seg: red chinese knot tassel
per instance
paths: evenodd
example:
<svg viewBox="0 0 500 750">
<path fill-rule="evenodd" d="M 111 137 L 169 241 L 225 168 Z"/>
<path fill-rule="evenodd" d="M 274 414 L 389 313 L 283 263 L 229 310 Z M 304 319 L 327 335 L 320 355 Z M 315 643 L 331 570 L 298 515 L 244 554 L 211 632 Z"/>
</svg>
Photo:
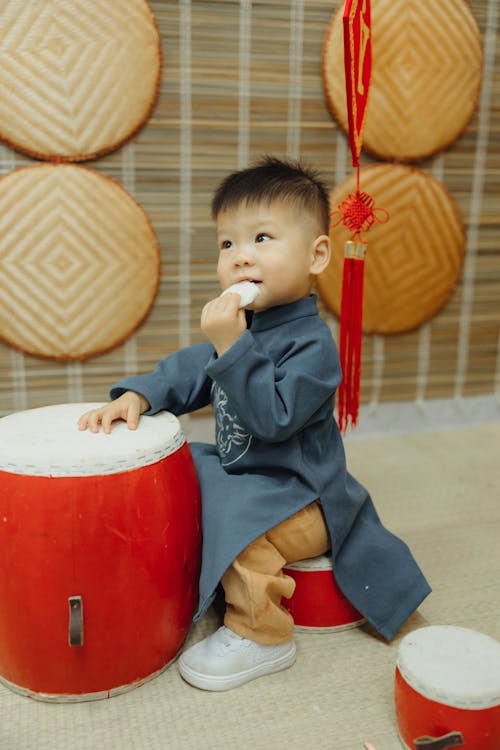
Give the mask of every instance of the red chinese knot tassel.
<svg viewBox="0 0 500 750">
<path fill-rule="evenodd" d="M 356 425 L 358 416 L 361 367 L 362 320 L 365 245 L 360 233 L 368 230 L 373 223 L 380 220 L 376 215 L 375 201 L 369 194 L 360 191 L 360 164 L 359 157 L 361 152 L 372 66 L 371 29 L 371 0 L 346 0 L 343 13 L 344 55 L 349 141 L 351 147 L 352 163 L 357 169 L 356 192 L 347 196 L 338 207 L 340 218 L 332 227 L 342 222 L 353 234 L 345 246 L 340 325 L 340 354 L 343 379 L 339 389 L 338 417 L 341 431 L 345 432 L 349 424 Z"/>
<path fill-rule="evenodd" d="M 364 279 L 364 257 L 367 245 L 360 242 L 347 241 L 345 245 L 342 290 L 340 325 L 340 356 L 343 378 L 338 391 L 338 421 L 341 432 L 345 433 L 349 425 L 355 426 L 358 418 L 361 370 L 363 289 Z"/>
<path fill-rule="evenodd" d="M 350 240 L 345 244 L 342 289 L 340 324 L 340 359 L 343 377 L 338 394 L 338 419 L 341 432 L 345 433 L 349 425 L 356 426 L 358 418 L 360 395 L 363 300 L 365 257 L 367 245 L 363 240 L 361 233 L 367 231 L 375 222 L 384 223 L 390 218 L 386 209 L 375 206 L 375 199 L 366 192 L 361 192 L 359 188 L 360 176 L 360 168 L 358 164 L 356 192 L 345 197 L 332 214 L 336 219 L 331 225 L 332 229 L 341 223 L 353 233 Z"/>
</svg>

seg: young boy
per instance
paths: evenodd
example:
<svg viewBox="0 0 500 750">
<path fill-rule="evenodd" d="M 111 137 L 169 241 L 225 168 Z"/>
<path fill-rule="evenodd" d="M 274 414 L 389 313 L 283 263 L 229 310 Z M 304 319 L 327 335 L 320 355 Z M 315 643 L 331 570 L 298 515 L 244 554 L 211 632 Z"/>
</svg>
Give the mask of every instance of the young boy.
<svg viewBox="0 0 500 750">
<path fill-rule="evenodd" d="M 382 527 L 367 491 L 347 472 L 342 441 L 333 414 L 335 392 L 341 378 L 337 351 L 327 325 L 320 319 L 311 289 L 315 277 L 325 269 L 330 259 L 328 193 L 314 173 L 294 164 L 267 157 L 255 166 L 232 174 L 219 186 L 212 203 L 219 248 L 217 274 L 223 291 L 237 282 L 250 282 L 259 290 L 255 300 L 242 310 L 238 293 L 228 293 L 205 304 L 200 325 L 209 341 L 180 350 L 161 361 L 152 374 L 124 378 L 111 389 L 112 402 L 80 417 L 79 428 L 109 432 L 113 420 L 122 418 L 135 430 L 140 414 L 154 414 L 163 409 L 179 415 L 212 403 L 216 419 L 216 445 L 191 443 L 202 495 L 203 545 L 199 608 L 194 620 L 205 614 L 221 582 L 227 604 L 223 627 L 183 653 L 179 660 L 180 673 L 188 683 L 207 690 L 225 690 L 292 665 L 295 660 L 292 616 L 280 605 L 281 597 L 291 597 L 295 581 L 281 572 L 286 563 L 332 551 L 336 582 L 353 604 L 385 638 L 390 639 L 431 590 L 406 545 Z"/>
</svg>

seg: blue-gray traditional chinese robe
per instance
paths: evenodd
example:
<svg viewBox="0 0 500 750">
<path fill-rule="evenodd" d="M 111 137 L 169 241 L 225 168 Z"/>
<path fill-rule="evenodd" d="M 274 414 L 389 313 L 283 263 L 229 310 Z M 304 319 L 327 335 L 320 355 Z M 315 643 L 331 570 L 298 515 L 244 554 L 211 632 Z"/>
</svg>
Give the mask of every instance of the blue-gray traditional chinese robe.
<svg viewBox="0 0 500 750">
<path fill-rule="evenodd" d="M 319 497 L 332 542 L 332 554 L 336 581 L 347 598 L 385 638 L 390 639 L 431 590 L 406 544 L 385 529 L 380 522 L 368 492 L 347 471 L 343 444 L 333 413 L 335 391 L 341 378 L 338 354 L 329 329 L 318 314 L 315 295 L 254 314 L 250 326 L 229 350 L 218 358 L 211 343 L 202 343 L 180 350 L 161 361 L 153 373 L 123 378 L 110 390 L 113 399 L 130 389 L 145 395 L 150 404 L 149 416 L 165 409 L 178 416 L 212 403 L 216 421 L 216 445 L 191 443 L 201 488 L 203 544 L 199 607 L 195 619 L 199 619 L 211 603 L 220 580 L 228 566 L 248 544 Z"/>
</svg>

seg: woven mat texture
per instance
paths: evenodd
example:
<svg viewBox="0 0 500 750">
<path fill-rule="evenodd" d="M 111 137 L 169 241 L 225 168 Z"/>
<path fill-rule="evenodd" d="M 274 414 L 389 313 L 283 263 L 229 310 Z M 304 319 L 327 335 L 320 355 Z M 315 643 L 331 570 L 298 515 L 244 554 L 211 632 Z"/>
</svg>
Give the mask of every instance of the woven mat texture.
<svg viewBox="0 0 500 750">
<path fill-rule="evenodd" d="M 441 181 L 434 178 L 424 170 L 404 165 L 381 164 L 361 171 L 361 182 L 364 190 L 378 199 L 375 206 L 376 215 L 385 221 L 386 216 L 377 209 L 382 206 L 390 215 L 388 224 L 375 223 L 368 233 L 363 235 L 370 245 L 365 261 L 363 305 L 363 330 L 385 334 L 398 333 L 412 329 L 431 319 L 448 300 L 454 289 L 463 266 L 465 238 L 462 219 L 455 203 Z M 327 269 L 318 279 L 318 287 L 322 300 L 336 315 L 340 315 L 342 290 L 342 273 L 345 243 L 353 233 L 341 224 L 331 229 L 332 259 Z M 356 173 L 332 190 L 330 198 L 332 208 L 336 208 L 345 197 L 356 191 Z M 444 221 L 447 227 L 445 234 L 439 230 Z"/>
<path fill-rule="evenodd" d="M 49 705 L 24 698 L 0 686 L 0 749 L 5 750 L 132 750 L 220 750 L 225 747 L 240 750 L 363 750 L 363 741 L 370 740 L 377 750 L 401 750 L 396 727 L 393 693 L 394 670 L 400 639 L 408 632 L 427 625 L 452 624 L 475 629 L 500 640 L 500 548 L 498 544 L 500 479 L 498 467 L 499 423 L 464 429 L 353 441 L 347 444 L 349 468 L 370 490 L 384 523 L 407 542 L 433 586 L 433 592 L 389 645 L 366 627 L 332 634 L 297 634 L 298 660 L 292 668 L 225 693 L 207 693 L 184 684 L 174 663 L 160 677 L 124 695 L 93 703 Z M 188 633 L 189 646 L 219 626 L 213 610 Z"/>
<path fill-rule="evenodd" d="M 126 374 L 151 370 L 161 357 L 185 344 L 200 341 L 199 318 L 203 303 L 218 291 L 215 275 L 216 243 L 209 208 L 212 191 L 225 174 L 266 152 L 299 157 L 321 170 L 330 189 L 352 173 L 347 138 L 327 110 L 321 77 L 321 56 L 324 34 L 339 0 L 278 0 L 263 2 L 154 0 L 151 4 L 161 33 L 163 58 L 162 84 L 157 104 L 145 127 L 125 146 L 88 165 L 121 181 L 148 212 L 162 247 L 162 272 L 159 293 L 150 315 L 134 336 L 112 351 L 80 363 L 53 363 L 21 354 L 5 344 L 0 344 L 0 414 L 62 401 L 100 401 L 106 398 L 109 384 Z M 499 343 L 500 309 L 500 117 L 500 9 L 496 0 L 472 0 L 471 7 L 483 37 L 485 62 L 481 100 L 462 137 L 445 152 L 419 165 L 446 185 L 465 219 L 467 234 L 466 260 L 459 284 L 446 305 L 430 323 L 411 333 L 387 337 L 366 335 L 363 344 L 362 401 L 369 403 L 491 393 L 500 389 Z M 0 146 L 0 170 L 6 172 L 29 160 L 5 146 Z M 337 319 L 323 308 L 323 315 L 337 335 Z M 363 155 L 363 166 L 377 163 L 371 157 Z M 436 231 L 446 234 L 445 222 Z"/>
<path fill-rule="evenodd" d="M 365 130 L 364 143 L 366 149 L 384 159 L 403 161 L 427 157 L 452 143 L 465 129 L 477 103 L 481 81 L 482 61 L 482 48 L 480 34 L 467 0 L 443 0 L 438 4 L 430 0 L 376 0 L 372 4 L 372 45 L 374 62 L 370 92 L 370 111 Z M 342 8 L 331 22 L 325 41 L 323 64 L 324 84 L 330 110 L 347 132 L 347 114 L 343 65 Z"/>
<path fill-rule="evenodd" d="M 0 137 L 25 153 L 42 158 L 59 158 L 71 161 L 94 157 L 117 147 L 141 126 L 151 111 L 158 87 L 160 68 L 160 40 L 153 16 L 146 0 L 128 0 L 125 6 L 103 0 L 48 0 L 26 3 L 21 0 L 4 0 L 0 20 L 0 86 L 9 93 L 0 99 Z"/>
<path fill-rule="evenodd" d="M 84 358 L 112 348 L 129 336 L 140 324 L 150 310 L 158 287 L 159 267 L 159 252 L 156 238 L 147 216 L 140 206 L 121 184 L 94 170 L 73 165 L 38 164 L 15 170 L 0 178 L 0 213 L 8 229 L 0 237 L 0 296 L 3 302 L 0 312 L 0 336 L 13 346 L 39 356 L 72 359 Z"/>
</svg>

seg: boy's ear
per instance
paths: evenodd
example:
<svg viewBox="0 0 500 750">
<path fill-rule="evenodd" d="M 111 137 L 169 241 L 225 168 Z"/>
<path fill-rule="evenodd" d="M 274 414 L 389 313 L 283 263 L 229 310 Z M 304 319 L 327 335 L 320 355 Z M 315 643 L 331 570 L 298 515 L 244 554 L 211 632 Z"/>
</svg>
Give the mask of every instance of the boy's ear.
<svg viewBox="0 0 500 750">
<path fill-rule="evenodd" d="M 310 268 L 310 273 L 314 275 L 319 275 L 329 265 L 331 254 L 330 238 L 326 235 L 320 235 L 315 240 L 312 247 L 312 260 Z"/>
</svg>

